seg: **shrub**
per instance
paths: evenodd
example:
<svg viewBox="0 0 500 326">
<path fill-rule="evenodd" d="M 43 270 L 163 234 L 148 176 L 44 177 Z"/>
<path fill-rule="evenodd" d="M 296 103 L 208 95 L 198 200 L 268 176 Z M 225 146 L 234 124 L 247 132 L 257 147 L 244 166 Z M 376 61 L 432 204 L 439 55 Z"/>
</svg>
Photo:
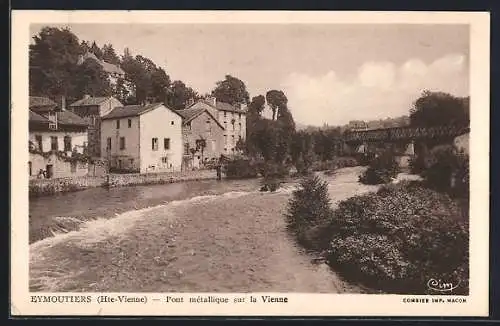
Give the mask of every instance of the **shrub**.
<svg viewBox="0 0 500 326">
<path fill-rule="evenodd" d="M 443 148 L 433 152 L 431 159 L 431 166 L 421 173 L 424 178 L 427 186 L 438 191 L 447 192 L 454 195 L 462 197 L 468 197 L 469 193 L 469 160 L 468 155 L 458 152 L 452 148 Z"/>
<path fill-rule="evenodd" d="M 226 173 L 226 177 L 230 179 L 235 179 L 256 178 L 258 175 L 258 164 L 252 161 L 244 159 L 235 159 L 227 163 Z"/>
<path fill-rule="evenodd" d="M 378 156 L 373 160 L 371 162 L 366 171 L 359 177 L 359 181 L 364 184 L 368 184 L 371 185 L 387 183 L 391 181 L 391 179 L 395 177 L 399 171 L 399 167 L 394 155 L 390 151 L 386 151 Z"/>
<path fill-rule="evenodd" d="M 400 184 L 384 186 L 378 192 L 351 198 L 340 203 L 327 228 L 330 239 L 327 258 L 329 264 L 338 271 L 346 273 L 350 279 L 393 293 L 404 293 L 423 294 L 428 293 L 427 283 L 431 278 L 444 280 L 455 283 L 461 281 L 462 286 L 452 292 L 455 294 L 468 292 L 468 222 L 461 220 L 460 208 L 449 196 L 424 187 L 417 182 L 408 183 L 404 182 Z"/>
<path fill-rule="evenodd" d="M 288 211 L 286 215 L 287 227 L 290 232 L 295 236 L 300 244 L 309 249 L 313 249 L 317 247 L 316 240 L 322 240 L 317 235 L 320 230 L 320 226 L 325 224 L 331 217 L 332 211 L 330 205 L 330 201 L 328 193 L 328 184 L 320 179 L 318 176 L 308 176 L 301 181 L 297 190 L 294 191 L 292 197 L 289 201 L 288 206 Z"/>
</svg>

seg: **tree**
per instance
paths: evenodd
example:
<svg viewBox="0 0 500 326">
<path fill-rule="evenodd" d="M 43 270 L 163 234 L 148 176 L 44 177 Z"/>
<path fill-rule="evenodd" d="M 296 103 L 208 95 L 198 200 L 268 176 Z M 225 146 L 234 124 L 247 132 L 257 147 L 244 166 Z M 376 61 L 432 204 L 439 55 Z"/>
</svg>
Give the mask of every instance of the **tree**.
<svg viewBox="0 0 500 326">
<path fill-rule="evenodd" d="M 176 80 L 170 85 L 169 104 L 171 106 L 175 109 L 179 110 L 180 109 L 184 109 L 188 100 L 192 98 L 193 99 L 200 98 L 196 91 L 194 91 L 191 87 L 187 87 L 184 82 L 180 81 L 181 80 Z"/>
<path fill-rule="evenodd" d="M 77 63 L 79 57 L 83 52 L 78 39 L 68 28 L 61 29 L 52 27 L 43 27 L 39 34 L 33 37 L 34 42 L 29 46 L 29 74 L 30 94 L 35 95 L 54 96 L 64 95 L 70 98 L 78 98 L 77 94 L 75 94 L 73 81 L 75 76 L 75 72 L 78 68 Z"/>
<path fill-rule="evenodd" d="M 103 48 L 102 49 L 102 60 L 109 63 L 117 65 L 121 64 L 120 63 L 120 59 L 116 53 L 114 48 L 112 44 L 104 44 Z"/>
<path fill-rule="evenodd" d="M 273 90 L 271 90 L 266 93 L 266 100 L 272 111 L 272 120 L 276 120 L 276 114 L 281 107 L 286 107 L 287 103 L 287 99 L 283 91 Z"/>
<path fill-rule="evenodd" d="M 75 88 L 76 94 L 88 94 L 94 96 L 110 96 L 112 93 L 110 82 L 107 74 L 98 63 L 93 60 L 87 60 L 77 67 L 77 72 L 73 81 Z"/>
<path fill-rule="evenodd" d="M 232 105 L 244 104 L 248 104 L 249 100 L 249 94 L 243 81 L 237 78 L 230 75 L 226 75 L 224 80 L 217 82 L 215 88 L 212 92 L 212 96 L 215 96 L 218 101 L 228 103 Z"/>
<path fill-rule="evenodd" d="M 469 124 L 469 97 L 464 98 L 456 97 L 450 94 L 441 92 L 432 92 L 427 90 L 422 93 L 421 97 L 414 102 L 414 105 L 410 111 L 410 125 L 416 127 L 426 127 L 442 125 L 462 125 L 464 126 Z"/>
<path fill-rule="evenodd" d="M 103 52 L 96 43 L 94 40 L 90 48 L 90 52 L 92 52 L 98 59 L 102 60 L 103 58 Z"/>
</svg>

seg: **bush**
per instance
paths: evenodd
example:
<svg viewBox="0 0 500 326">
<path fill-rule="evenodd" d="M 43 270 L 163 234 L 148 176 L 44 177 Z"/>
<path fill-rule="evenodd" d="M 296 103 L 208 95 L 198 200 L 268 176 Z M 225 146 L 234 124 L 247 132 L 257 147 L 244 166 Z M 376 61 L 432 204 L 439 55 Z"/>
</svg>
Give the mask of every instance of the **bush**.
<svg viewBox="0 0 500 326">
<path fill-rule="evenodd" d="M 311 167 L 312 171 L 326 171 L 333 170 L 341 168 L 359 166 L 358 162 L 355 158 L 351 157 L 337 157 L 332 160 L 322 161 L 317 161 L 313 163 Z"/>
<path fill-rule="evenodd" d="M 227 163 L 226 173 L 226 177 L 230 179 L 237 179 L 254 178 L 258 177 L 258 164 L 250 160 L 242 159 L 235 159 Z"/>
<path fill-rule="evenodd" d="M 300 244 L 309 249 L 314 249 L 319 246 L 314 242 L 322 238 L 317 236 L 320 231 L 321 226 L 328 222 L 331 217 L 332 211 L 330 205 L 330 201 L 328 193 L 328 184 L 320 179 L 318 176 L 310 176 L 303 179 L 300 183 L 298 189 L 294 191 L 292 197 L 289 201 L 288 206 L 288 211 L 286 215 L 287 228 L 297 239 Z"/>
<path fill-rule="evenodd" d="M 394 293 L 428 294 L 427 282 L 432 278 L 456 284 L 460 281 L 462 286 L 454 290 L 453 294 L 468 293 L 468 222 L 461 219 L 461 212 L 459 207 L 449 196 L 424 187 L 417 182 L 403 183 L 396 185 L 383 186 L 377 193 L 354 197 L 340 203 L 327 228 L 330 239 L 327 258 L 328 263 L 339 272 L 343 272 L 352 280 L 360 281 L 366 285 Z"/>
<path fill-rule="evenodd" d="M 366 171 L 359 177 L 359 181 L 364 184 L 373 185 L 378 184 L 382 184 L 390 182 L 392 178 L 396 177 L 399 171 L 399 167 L 394 155 L 390 151 L 386 151 L 378 156 L 373 160 L 371 162 Z"/>
<path fill-rule="evenodd" d="M 462 197 L 468 197 L 469 193 L 469 160 L 468 155 L 458 152 L 452 148 L 443 148 L 433 152 L 431 159 L 431 163 L 429 168 L 422 172 L 422 175 L 426 183 L 429 187 L 438 191 L 447 192 L 454 195 Z"/>
</svg>

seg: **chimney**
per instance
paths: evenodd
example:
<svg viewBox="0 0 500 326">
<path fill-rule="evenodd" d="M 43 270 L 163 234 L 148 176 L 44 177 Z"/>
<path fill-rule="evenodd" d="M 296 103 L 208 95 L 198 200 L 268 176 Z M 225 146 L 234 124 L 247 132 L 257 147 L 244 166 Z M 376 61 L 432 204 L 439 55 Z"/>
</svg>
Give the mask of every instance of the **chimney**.
<svg viewBox="0 0 500 326">
<path fill-rule="evenodd" d="M 65 111 L 66 109 L 66 100 L 64 95 L 63 95 L 59 97 L 57 102 L 58 110 L 61 111 Z"/>
<path fill-rule="evenodd" d="M 190 98 L 186 101 L 185 108 L 187 108 L 194 104 L 195 101 L 194 98 Z"/>
<path fill-rule="evenodd" d="M 83 97 L 83 99 L 89 99 L 91 96 L 89 94 L 85 94 Z"/>
<path fill-rule="evenodd" d="M 207 99 L 207 100 L 211 105 L 216 106 L 216 97 L 212 96 L 208 96 Z"/>
</svg>

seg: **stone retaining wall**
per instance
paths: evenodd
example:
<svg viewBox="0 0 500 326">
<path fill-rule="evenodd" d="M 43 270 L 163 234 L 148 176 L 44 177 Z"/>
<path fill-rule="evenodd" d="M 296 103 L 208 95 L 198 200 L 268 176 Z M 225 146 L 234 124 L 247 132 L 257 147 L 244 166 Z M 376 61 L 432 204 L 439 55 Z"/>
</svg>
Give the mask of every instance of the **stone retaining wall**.
<svg viewBox="0 0 500 326">
<path fill-rule="evenodd" d="M 210 179 L 216 179 L 216 172 L 213 170 L 198 170 L 200 171 L 177 172 L 156 173 L 140 174 L 135 173 L 133 174 L 109 174 L 108 177 L 109 178 L 108 185 L 110 187 L 129 186 L 136 185 L 161 184 L 188 181 L 192 181 Z"/>
<path fill-rule="evenodd" d="M 161 184 L 211 179 L 216 179 L 216 172 L 213 170 L 199 170 L 201 171 L 178 172 L 139 174 L 110 174 L 102 176 L 87 176 L 47 179 L 36 179 L 30 180 L 29 187 L 29 193 L 30 197 L 35 197 L 51 195 L 58 193 L 77 191 L 95 187 L 114 187 L 140 185 Z"/>
<path fill-rule="evenodd" d="M 83 190 L 88 188 L 104 186 L 106 182 L 106 176 L 80 176 L 78 177 L 57 178 L 49 179 L 34 179 L 29 181 L 29 196 L 38 197 L 38 196 L 53 195 L 57 193 L 78 191 Z"/>
</svg>

